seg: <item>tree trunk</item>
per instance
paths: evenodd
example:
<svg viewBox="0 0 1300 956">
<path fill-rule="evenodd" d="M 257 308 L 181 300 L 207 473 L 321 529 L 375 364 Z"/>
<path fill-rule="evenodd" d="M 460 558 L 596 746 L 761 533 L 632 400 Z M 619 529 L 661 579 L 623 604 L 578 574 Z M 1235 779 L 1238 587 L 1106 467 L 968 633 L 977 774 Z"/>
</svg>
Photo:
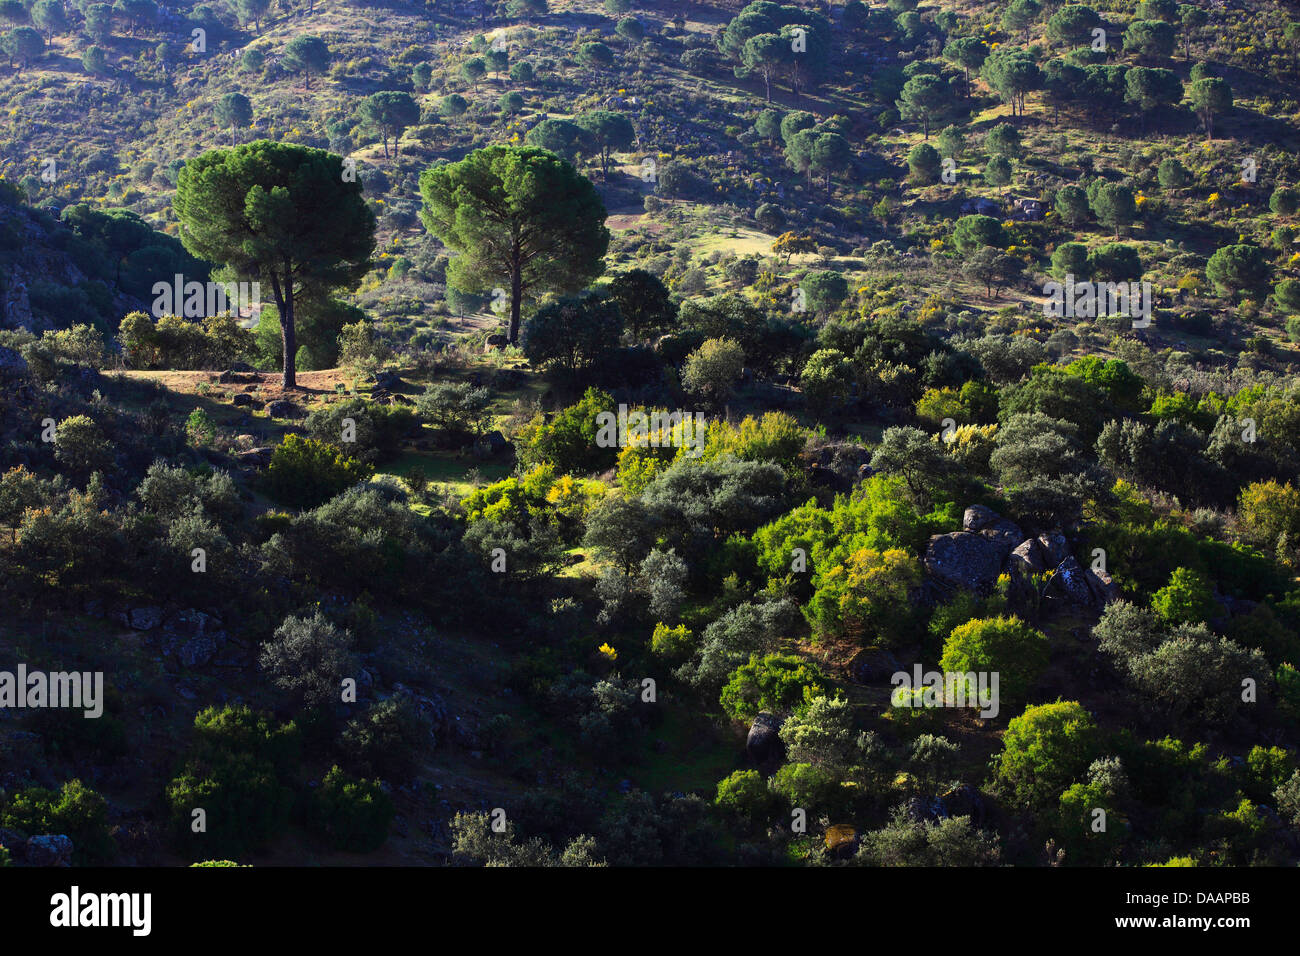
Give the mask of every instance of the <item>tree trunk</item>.
<svg viewBox="0 0 1300 956">
<path fill-rule="evenodd" d="M 282 289 L 278 273 L 272 272 L 271 276 L 273 292 L 275 297 L 281 326 L 283 358 L 282 369 L 282 389 L 296 389 L 296 337 L 292 280 L 286 267 L 286 280 Z"/>
<path fill-rule="evenodd" d="M 511 292 L 511 307 L 510 326 L 508 336 L 511 345 L 517 344 L 520 322 L 522 295 L 522 264 L 520 260 L 521 252 L 517 238 L 512 245 Z"/>
</svg>

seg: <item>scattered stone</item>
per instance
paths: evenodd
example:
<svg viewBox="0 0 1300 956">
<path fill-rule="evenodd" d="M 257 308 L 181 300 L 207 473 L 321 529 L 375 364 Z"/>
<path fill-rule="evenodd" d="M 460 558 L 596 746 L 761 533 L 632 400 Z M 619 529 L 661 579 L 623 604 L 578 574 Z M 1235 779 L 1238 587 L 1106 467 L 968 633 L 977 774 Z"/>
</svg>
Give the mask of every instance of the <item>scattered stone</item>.
<svg viewBox="0 0 1300 956">
<path fill-rule="evenodd" d="M 500 390 L 513 390 L 524 387 L 527 383 L 527 375 L 519 369 L 502 369 L 495 374 L 494 387 Z"/>
<path fill-rule="evenodd" d="M 936 797 L 913 796 L 905 805 L 905 812 L 910 822 L 917 823 L 930 823 L 935 822 L 944 816 L 944 807 L 942 801 Z"/>
</svg>

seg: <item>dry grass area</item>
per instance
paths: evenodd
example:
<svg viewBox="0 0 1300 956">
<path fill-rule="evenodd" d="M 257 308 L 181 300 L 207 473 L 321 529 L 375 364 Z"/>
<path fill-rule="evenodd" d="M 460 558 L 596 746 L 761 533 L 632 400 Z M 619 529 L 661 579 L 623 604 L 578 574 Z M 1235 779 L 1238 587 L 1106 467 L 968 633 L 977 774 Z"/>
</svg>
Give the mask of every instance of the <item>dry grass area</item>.
<svg viewBox="0 0 1300 956">
<path fill-rule="evenodd" d="M 258 399 L 267 402 L 285 399 L 307 407 L 324 403 L 324 396 L 336 396 L 338 384 L 355 390 L 359 384 L 351 373 L 341 368 L 296 373 L 297 388 L 285 391 L 281 384 L 281 375 L 277 372 L 248 373 L 250 380 L 223 384 L 219 381 L 220 373 L 207 371 L 129 370 L 121 373 L 131 379 L 155 381 L 177 394 L 213 398 L 213 391 L 226 392 L 255 391 Z M 251 381 L 251 375 L 257 375 L 257 381 Z"/>
</svg>

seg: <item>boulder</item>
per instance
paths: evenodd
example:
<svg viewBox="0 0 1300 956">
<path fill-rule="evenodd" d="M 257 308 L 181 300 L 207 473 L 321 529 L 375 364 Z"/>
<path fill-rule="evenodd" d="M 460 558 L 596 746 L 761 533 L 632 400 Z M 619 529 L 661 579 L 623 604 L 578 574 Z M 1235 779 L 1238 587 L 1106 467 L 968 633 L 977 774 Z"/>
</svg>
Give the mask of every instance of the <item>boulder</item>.
<svg viewBox="0 0 1300 956">
<path fill-rule="evenodd" d="M 1055 533 L 1041 535 L 1037 539 L 1042 551 L 1045 568 L 1051 569 L 1055 568 L 1070 555 L 1067 539 L 1061 534 Z"/>
<path fill-rule="evenodd" d="M 963 516 L 963 531 L 976 532 L 998 520 L 1000 516 L 990 508 L 982 505 L 973 505 L 965 509 Z"/>
<path fill-rule="evenodd" d="M 998 544 L 976 533 L 955 532 L 947 534 L 931 536 L 923 561 L 927 572 L 941 581 L 973 591 L 982 592 L 990 590 L 1002 570 L 1003 554 Z"/>
<path fill-rule="evenodd" d="M 145 606 L 129 610 L 127 616 L 127 623 L 132 629 L 144 631 L 156 628 L 161 624 L 163 616 L 163 609 L 158 606 Z"/>
<path fill-rule="evenodd" d="M 274 452 L 272 447 L 267 446 L 250 449 L 239 453 L 235 456 L 242 465 L 257 467 L 268 465 Z"/>
<path fill-rule="evenodd" d="M 396 371 L 388 370 L 381 370 L 373 374 L 374 388 L 390 391 L 407 386 Z"/>
<path fill-rule="evenodd" d="M 1054 582 L 1071 602 L 1088 607 L 1094 603 L 1094 593 L 1088 582 L 1089 573 L 1082 568 L 1074 557 L 1070 554 L 1057 567 Z"/>
<path fill-rule="evenodd" d="M 67 835 L 37 835 L 29 838 L 26 843 L 24 857 L 28 865 L 42 867 L 70 867 L 73 848 L 72 840 Z"/>
<path fill-rule="evenodd" d="M 243 383 L 255 383 L 260 381 L 260 375 L 256 372 L 246 366 L 242 369 L 230 368 L 220 373 L 218 377 L 218 382 L 222 384 Z"/>
<path fill-rule="evenodd" d="M 746 743 L 746 750 L 751 759 L 757 764 L 761 766 L 778 760 L 783 750 L 783 745 L 779 737 L 780 721 L 770 712 L 761 712 L 755 718 L 748 732 Z"/>
<path fill-rule="evenodd" d="M 853 826 L 845 824 L 839 824 L 828 827 L 825 836 L 825 846 L 828 853 L 832 856 L 839 859 L 846 859 L 852 857 L 858 848 L 858 836 L 857 831 Z"/>
<path fill-rule="evenodd" d="M 228 641 L 227 634 L 215 618 L 199 610 L 191 609 L 179 612 L 167 621 L 158 639 L 158 647 L 164 657 L 169 657 L 188 668 L 209 664 Z"/>
<path fill-rule="evenodd" d="M 238 393 L 233 396 L 232 404 L 238 407 L 253 406 L 253 400 L 252 396 L 246 393 Z"/>
<path fill-rule="evenodd" d="M 1013 549 L 1007 561 L 1007 569 L 1013 580 L 1022 579 L 1027 579 L 1030 575 L 1044 571 L 1044 558 L 1041 546 L 1036 539 L 1026 539 Z"/>
<path fill-rule="evenodd" d="M 942 818 L 944 808 L 942 802 L 936 797 L 913 796 L 905 804 L 905 812 L 910 822 L 917 823 L 926 823 L 935 822 Z"/>
<path fill-rule="evenodd" d="M 1093 602 L 1100 607 L 1119 597 L 1119 588 L 1108 573 L 1089 568 L 1085 573 L 1085 580 L 1093 596 Z"/>
<path fill-rule="evenodd" d="M 280 418 L 291 419 L 304 417 L 305 413 L 302 408 L 290 401 L 286 400 L 279 400 L 268 403 L 267 407 L 267 411 L 270 416 L 274 418 Z"/>
<path fill-rule="evenodd" d="M 1024 540 L 1024 533 L 1015 523 L 1007 519 L 1001 518 L 984 527 L 978 532 L 980 536 L 991 542 L 998 549 L 1000 562 L 1005 562 L 1007 558 L 1015 547 Z"/>
<path fill-rule="evenodd" d="M 509 448 L 510 443 L 499 430 L 493 430 L 480 437 L 476 442 L 475 449 L 480 455 L 489 456 L 500 454 Z"/>
<path fill-rule="evenodd" d="M 810 483 L 815 487 L 823 487 L 839 493 L 851 491 L 853 482 L 832 469 L 824 466 L 817 462 L 813 462 L 809 467 L 806 473 Z"/>
</svg>

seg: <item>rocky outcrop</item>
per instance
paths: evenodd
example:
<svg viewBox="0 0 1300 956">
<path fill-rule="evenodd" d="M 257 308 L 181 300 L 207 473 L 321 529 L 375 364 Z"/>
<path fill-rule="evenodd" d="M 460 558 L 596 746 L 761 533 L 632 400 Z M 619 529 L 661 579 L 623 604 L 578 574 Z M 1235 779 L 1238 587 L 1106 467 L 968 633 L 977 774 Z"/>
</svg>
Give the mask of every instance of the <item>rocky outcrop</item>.
<svg viewBox="0 0 1300 956">
<path fill-rule="evenodd" d="M 978 533 L 966 532 L 955 532 L 947 534 L 931 536 L 924 557 L 924 565 L 927 572 L 944 583 L 984 594 L 990 589 L 1002 571 L 1004 556 L 998 543 Z"/>
<path fill-rule="evenodd" d="M 1033 575 L 1051 574 L 1050 593 L 1078 605 L 1099 607 L 1118 596 L 1118 589 L 1107 574 L 1082 566 L 1072 553 L 1069 541 L 1059 532 L 1028 538 L 1019 526 L 984 505 L 971 505 L 963 514 L 963 531 L 930 537 L 923 563 L 932 580 L 943 586 L 958 587 L 978 593 L 989 593 L 1001 574 L 1007 574 L 1016 588 L 1027 588 Z"/>
<path fill-rule="evenodd" d="M 4 286 L 2 298 L 0 298 L 0 324 L 7 328 L 32 331 L 35 323 L 31 310 L 27 285 L 20 279 L 16 279 Z"/>
</svg>

